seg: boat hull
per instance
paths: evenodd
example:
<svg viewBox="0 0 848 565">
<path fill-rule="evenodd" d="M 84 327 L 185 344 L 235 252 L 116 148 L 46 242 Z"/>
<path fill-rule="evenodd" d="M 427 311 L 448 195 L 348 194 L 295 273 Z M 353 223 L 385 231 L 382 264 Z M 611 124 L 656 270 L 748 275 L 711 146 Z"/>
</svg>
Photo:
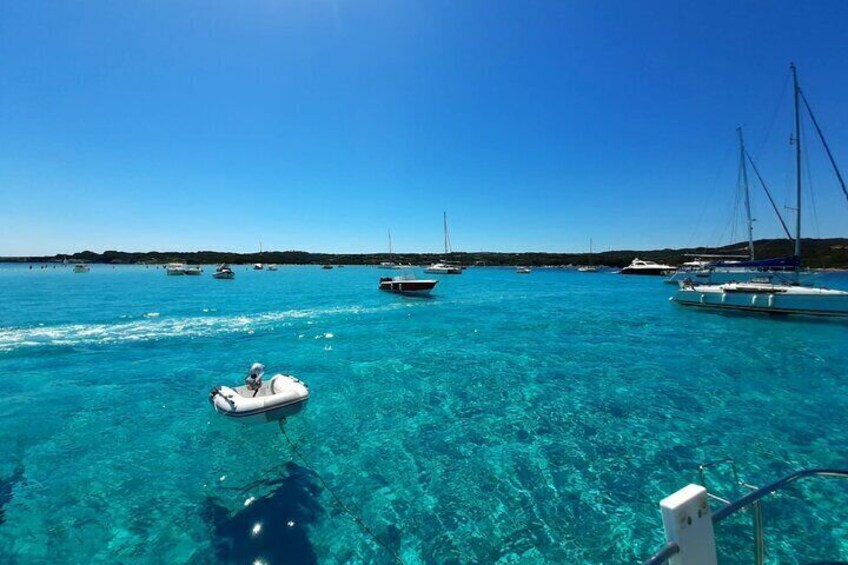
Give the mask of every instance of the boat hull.
<svg viewBox="0 0 848 565">
<path fill-rule="evenodd" d="M 235 274 L 231 272 L 227 273 L 219 273 L 217 272 L 212 275 L 214 279 L 225 280 L 233 280 L 235 276 Z"/>
<path fill-rule="evenodd" d="M 717 287 L 680 288 L 671 300 L 683 306 L 689 306 L 707 309 L 774 314 L 790 314 L 814 316 L 848 317 L 848 294 L 822 289 L 820 293 L 805 293 L 771 292 L 765 289 L 758 291 L 731 291 L 723 292 Z"/>
<path fill-rule="evenodd" d="M 655 276 L 667 276 L 669 272 L 669 269 L 661 268 L 640 268 L 636 269 L 628 267 L 621 269 L 620 274 L 623 275 L 632 275 Z"/>
</svg>

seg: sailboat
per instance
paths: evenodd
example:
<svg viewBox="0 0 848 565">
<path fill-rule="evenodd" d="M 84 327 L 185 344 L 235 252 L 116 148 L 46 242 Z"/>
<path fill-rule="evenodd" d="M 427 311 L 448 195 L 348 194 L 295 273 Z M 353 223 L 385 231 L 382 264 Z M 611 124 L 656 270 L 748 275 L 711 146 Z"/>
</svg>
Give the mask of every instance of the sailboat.
<svg viewBox="0 0 848 565">
<path fill-rule="evenodd" d="M 593 273 L 598 272 L 598 267 L 594 265 L 592 261 L 592 240 L 590 237 L 589 256 L 589 265 L 585 265 L 578 268 L 578 272 L 588 272 Z"/>
<path fill-rule="evenodd" d="M 766 277 L 745 282 L 734 282 L 717 285 L 700 285 L 691 280 L 683 281 L 672 300 L 681 305 L 717 309 L 767 313 L 800 314 L 823 316 L 848 316 L 848 292 L 840 290 L 803 286 L 799 284 L 776 284 Z M 794 115 L 795 135 L 792 141 L 795 145 L 796 193 L 796 219 L 794 245 L 794 259 L 800 266 L 801 257 L 802 187 L 800 113 L 800 104 L 802 100 L 820 138 L 839 181 L 844 194 L 848 199 L 848 191 L 820 128 L 798 83 L 796 66 L 791 64 L 794 90 Z"/>
<path fill-rule="evenodd" d="M 259 262 L 258 262 L 253 265 L 253 270 L 264 270 L 265 267 L 263 263 Z M 262 248 L 262 243 L 263 242 L 259 241 L 259 253 L 261 257 L 261 255 L 263 251 Z"/>
<path fill-rule="evenodd" d="M 700 284 L 719 284 L 731 282 L 743 282 L 766 277 L 784 282 L 803 283 L 812 281 L 814 274 L 807 272 L 801 273 L 798 258 L 794 256 L 762 260 L 756 260 L 755 255 L 753 232 L 753 221 L 751 210 L 747 163 L 751 164 L 763 188 L 788 239 L 792 241 L 790 232 L 755 164 L 746 150 L 741 126 L 737 131 L 739 139 L 740 155 L 738 180 L 743 189 L 748 244 L 746 255 L 723 255 L 699 256 L 696 260 L 685 263 L 666 279 L 666 283 L 679 284 L 687 280 L 693 280 Z"/>
<path fill-rule="evenodd" d="M 429 265 L 425 270 L 425 272 L 433 274 L 462 274 L 462 267 L 454 263 L 445 260 Z M 446 212 L 443 212 L 444 240 L 444 254 L 448 257 L 452 252 L 448 227 Z"/>
<path fill-rule="evenodd" d="M 391 260 L 379 263 L 379 267 L 382 269 L 394 269 L 398 267 L 395 262 Z M 390 260 L 393 256 L 392 241 L 391 232 L 392 231 L 388 230 L 389 254 Z"/>
</svg>

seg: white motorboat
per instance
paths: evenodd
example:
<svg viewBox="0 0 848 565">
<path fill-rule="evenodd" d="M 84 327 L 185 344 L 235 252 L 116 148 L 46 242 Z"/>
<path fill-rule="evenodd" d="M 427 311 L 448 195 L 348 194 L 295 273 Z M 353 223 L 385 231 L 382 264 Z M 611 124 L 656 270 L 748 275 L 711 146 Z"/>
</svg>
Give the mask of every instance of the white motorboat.
<svg viewBox="0 0 848 565">
<path fill-rule="evenodd" d="M 73 271 L 75 273 L 86 273 L 90 271 L 90 267 L 87 265 L 83 263 L 79 263 L 74 266 Z"/>
<path fill-rule="evenodd" d="M 293 376 L 277 374 L 255 391 L 249 389 L 247 385 L 232 388 L 225 386 L 217 386 L 211 390 L 209 400 L 216 412 L 224 416 L 246 423 L 260 423 L 273 421 L 296 414 L 304 408 L 309 398 L 309 390 L 307 385 Z"/>
<path fill-rule="evenodd" d="M 620 272 L 621 275 L 652 275 L 656 276 L 661 275 L 666 275 L 675 270 L 675 267 L 650 261 L 635 258 L 630 265 L 624 268 Z"/>
<path fill-rule="evenodd" d="M 166 265 L 166 275 L 171 276 L 181 276 L 185 274 L 185 265 L 182 263 L 178 263 L 170 263 Z"/>
<path fill-rule="evenodd" d="M 253 266 L 253 270 L 264 270 L 264 265 L 261 263 L 255 263 Z"/>
<path fill-rule="evenodd" d="M 438 284 L 438 280 L 428 279 L 418 279 L 411 270 L 402 275 L 395 277 L 381 277 L 379 283 L 379 289 L 385 291 L 399 294 L 410 295 L 429 295 L 434 288 Z"/>
<path fill-rule="evenodd" d="M 462 270 L 460 266 L 452 265 L 440 262 L 429 265 L 426 269 L 425 267 L 425 272 L 433 274 L 461 274 Z"/>
<path fill-rule="evenodd" d="M 268 271 L 276 271 L 278 270 L 278 266 L 275 264 L 269 264 L 267 268 Z"/>
<path fill-rule="evenodd" d="M 202 268 L 198 265 L 193 265 L 185 267 L 184 272 L 185 275 L 194 276 L 198 276 L 202 274 Z"/>
<path fill-rule="evenodd" d="M 516 273 L 519 274 L 528 274 L 532 273 L 532 271 L 531 267 L 525 266 L 519 266 L 517 267 L 516 268 Z"/>
<path fill-rule="evenodd" d="M 235 278 L 235 273 L 227 264 L 221 264 L 216 270 L 213 274 L 213 278 L 221 280 L 231 280 Z"/>
</svg>

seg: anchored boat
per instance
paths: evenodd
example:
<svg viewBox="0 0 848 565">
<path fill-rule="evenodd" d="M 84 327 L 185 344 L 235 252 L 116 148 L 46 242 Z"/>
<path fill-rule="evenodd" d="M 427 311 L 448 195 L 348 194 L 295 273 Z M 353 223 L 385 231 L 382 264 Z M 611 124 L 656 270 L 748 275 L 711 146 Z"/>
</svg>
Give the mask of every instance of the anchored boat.
<svg viewBox="0 0 848 565">
<path fill-rule="evenodd" d="M 379 289 L 384 291 L 408 295 L 429 295 L 438 282 L 438 281 L 430 279 L 418 279 L 411 271 L 397 277 L 380 277 Z"/>
<path fill-rule="evenodd" d="M 690 279 L 683 281 L 672 300 L 680 305 L 768 313 L 798 314 L 824 316 L 848 316 L 848 291 L 798 285 L 797 270 L 792 284 L 774 284 L 771 277 L 743 282 L 731 282 L 714 286 L 696 284 Z M 848 198 L 848 191 L 826 142 L 798 83 L 796 68 L 791 65 L 794 86 L 795 134 L 793 141 L 795 146 L 796 198 L 796 224 L 795 229 L 793 266 L 800 266 L 801 256 L 801 219 L 802 191 L 800 102 L 803 101 L 839 180 L 844 193 Z"/>
<path fill-rule="evenodd" d="M 171 276 L 181 276 L 185 274 L 185 266 L 183 263 L 179 263 L 173 262 L 175 263 L 169 263 L 166 267 L 166 275 Z"/>
<path fill-rule="evenodd" d="M 213 278 L 221 280 L 232 280 L 235 276 L 235 272 L 231 269 L 229 265 L 221 264 L 216 270 L 213 274 Z"/>
<path fill-rule="evenodd" d="M 625 275 L 666 275 L 675 270 L 675 267 L 646 260 L 635 258 L 630 265 L 620 270 L 620 274 Z"/>
<path fill-rule="evenodd" d="M 216 412 L 224 416 L 247 423 L 260 423 L 273 421 L 296 414 L 304 408 L 309 398 L 309 390 L 307 385 L 293 376 L 277 374 L 268 381 L 260 384 L 255 390 L 248 385 L 232 388 L 225 386 L 217 386 L 210 391 L 209 400 Z"/>
</svg>

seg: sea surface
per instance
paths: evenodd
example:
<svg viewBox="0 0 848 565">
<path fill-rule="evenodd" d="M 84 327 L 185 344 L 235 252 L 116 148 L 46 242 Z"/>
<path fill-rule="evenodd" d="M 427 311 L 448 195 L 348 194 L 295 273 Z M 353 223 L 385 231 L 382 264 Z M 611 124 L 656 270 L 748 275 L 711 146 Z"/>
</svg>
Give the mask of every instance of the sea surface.
<svg viewBox="0 0 848 565">
<path fill-rule="evenodd" d="M 512 269 L 476 268 L 441 280 L 432 299 L 405 298 L 377 291 L 377 281 L 388 272 L 369 267 L 282 267 L 275 273 L 238 267 L 235 281 L 213 280 L 208 266 L 202 277 L 168 277 L 157 267 L 93 265 L 90 274 L 73 274 L 70 267 L 0 265 L 0 563 L 393 563 L 395 554 L 406 563 L 635 563 L 664 543 L 658 500 L 698 478 L 699 463 L 731 457 L 745 482 L 761 485 L 804 467 L 848 467 L 848 322 L 691 311 L 667 301 L 674 289 L 657 278 L 543 269 L 519 276 Z M 764 506 L 768 563 L 848 559 L 848 481 L 811 479 L 767 500 Z M 306 409 L 283 425 L 288 441 L 276 423 L 248 427 L 214 414 L 207 399 L 212 386 L 239 384 L 254 361 L 308 382 L 312 396 Z M 724 563 L 750 563 L 753 553 L 749 513 L 717 528 Z M 738 495 L 727 467 L 709 475 L 709 487 L 719 494 Z M 821 283 L 848 289 L 846 274 L 823 275 Z"/>
</svg>

